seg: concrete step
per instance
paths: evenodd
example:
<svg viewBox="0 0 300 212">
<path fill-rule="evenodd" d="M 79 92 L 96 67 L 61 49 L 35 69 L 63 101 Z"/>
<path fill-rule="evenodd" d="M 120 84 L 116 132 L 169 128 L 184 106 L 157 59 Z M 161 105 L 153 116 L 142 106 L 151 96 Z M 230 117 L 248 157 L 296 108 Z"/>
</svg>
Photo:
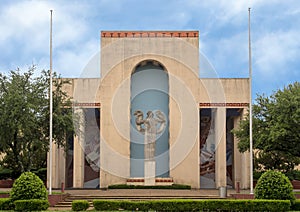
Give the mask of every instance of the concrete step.
<svg viewBox="0 0 300 212">
<path fill-rule="evenodd" d="M 65 199 L 65 201 L 80 200 L 91 200 L 91 201 L 95 199 L 115 199 L 120 200 L 124 199 L 125 200 L 129 199 L 134 200 L 141 200 L 146 199 L 144 200 L 157 199 L 218 199 L 221 197 L 217 196 L 163 196 L 165 195 L 159 196 L 89 196 L 79 195 L 77 196 L 70 196 Z"/>
</svg>

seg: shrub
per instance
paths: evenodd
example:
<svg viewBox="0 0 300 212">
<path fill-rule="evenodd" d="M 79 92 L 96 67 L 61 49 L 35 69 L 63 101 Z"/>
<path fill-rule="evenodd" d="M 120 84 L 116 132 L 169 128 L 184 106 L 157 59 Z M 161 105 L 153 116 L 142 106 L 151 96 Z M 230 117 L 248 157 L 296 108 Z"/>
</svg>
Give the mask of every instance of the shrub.
<svg viewBox="0 0 300 212">
<path fill-rule="evenodd" d="M 14 202 L 15 206 L 15 211 L 38 211 L 47 210 L 49 206 L 49 204 L 48 200 L 34 199 L 29 199 L 27 200 L 17 200 Z"/>
<path fill-rule="evenodd" d="M 296 200 L 294 204 L 292 205 L 291 209 L 296 211 L 300 211 L 300 200 Z"/>
<path fill-rule="evenodd" d="M 185 189 L 190 190 L 191 188 L 191 186 L 189 185 L 176 184 L 168 185 L 150 186 L 138 185 L 133 185 L 121 184 L 117 184 L 115 185 L 110 185 L 109 184 L 108 189 Z"/>
<path fill-rule="evenodd" d="M 121 209 L 121 205 L 122 201 L 114 200 L 93 200 L 93 205 L 96 211 L 113 210 L 117 210 Z"/>
<path fill-rule="evenodd" d="M 13 210 L 14 208 L 14 204 L 12 200 L 10 199 L 12 198 L 0 198 L 0 210 Z"/>
<path fill-rule="evenodd" d="M 290 207 L 290 200 L 163 200 L 141 201 L 135 201 L 113 200 L 94 200 L 93 203 L 96 211 L 109 211 L 120 210 L 137 211 L 135 210 L 143 211 L 147 211 L 151 210 L 158 211 L 277 211 L 289 211 Z"/>
<path fill-rule="evenodd" d="M 120 205 L 120 208 L 123 209 L 133 211 L 148 211 L 148 210 L 153 208 L 152 206 L 152 202 L 150 201 L 122 201 Z"/>
<path fill-rule="evenodd" d="M 21 174 L 21 175 L 14 183 L 11 191 L 11 195 L 10 196 L 13 201 L 18 200 L 38 199 L 47 200 L 48 198 L 46 189 L 43 182 L 42 181 L 38 176 L 33 173 L 29 172 L 25 172 Z"/>
<path fill-rule="evenodd" d="M 265 172 L 259 179 L 255 188 L 255 198 L 258 199 L 271 199 L 286 200 L 290 200 L 294 204 L 295 198 L 292 185 L 288 178 L 282 173 L 277 171 L 270 171 L 272 170 Z"/>
<path fill-rule="evenodd" d="M 75 211 L 84 211 L 88 209 L 89 207 L 89 202 L 86 200 L 73 200 L 72 203 L 72 210 Z"/>
</svg>

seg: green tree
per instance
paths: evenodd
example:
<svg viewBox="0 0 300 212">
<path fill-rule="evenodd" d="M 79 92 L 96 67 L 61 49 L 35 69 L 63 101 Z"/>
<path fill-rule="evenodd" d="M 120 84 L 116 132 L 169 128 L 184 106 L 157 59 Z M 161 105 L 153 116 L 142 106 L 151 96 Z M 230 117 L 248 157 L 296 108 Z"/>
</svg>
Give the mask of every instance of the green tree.
<svg viewBox="0 0 300 212">
<path fill-rule="evenodd" d="M 18 174 L 35 169 L 41 168 L 46 166 L 47 153 L 49 146 L 49 82 L 50 76 L 49 72 L 42 71 L 39 76 L 35 77 L 36 68 L 33 65 L 28 71 L 23 73 L 18 69 L 15 71 L 10 71 L 9 74 L 0 74 L 0 153 L 3 153 L 4 157 L 0 164 L 13 170 Z M 53 138 L 57 144 L 66 148 L 66 137 L 67 133 L 73 130 L 73 123 L 72 118 L 71 103 L 70 99 L 61 87 L 67 82 L 61 79 L 54 73 L 53 90 Z"/>
<path fill-rule="evenodd" d="M 264 168 L 265 169 L 275 169 L 287 172 L 293 170 L 295 166 L 300 163 L 300 82 L 296 82 L 285 87 L 281 90 L 276 91 L 269 97 L 262 95 L 257 95 L 256 102 L 253 106 L 253 148 L 257 150 L 255 161 L 256 167 L 258 169 Z M 249 150 L 249 116 L 246 119 L 241 121 L 239 129 L 234 130 L 234 135 L 238 137 L 240 141 L 238 145 L 240 152 L 244 152 Z"/>
</svg>

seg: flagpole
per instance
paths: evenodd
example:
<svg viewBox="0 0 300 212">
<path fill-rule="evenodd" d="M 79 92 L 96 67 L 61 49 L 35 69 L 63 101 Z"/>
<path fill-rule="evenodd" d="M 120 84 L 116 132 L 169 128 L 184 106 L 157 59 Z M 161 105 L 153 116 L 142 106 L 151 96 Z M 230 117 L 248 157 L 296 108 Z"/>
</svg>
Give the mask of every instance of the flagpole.
<svg viewBox="0 0 300 212">
<path fill-rule="evenodd" d="M 250 23 L 250 9 L 252 8 L 248 8 L 249 17 L 248 21 L 249 45 L 249 91 L 250 95 L 249 100 L 249 131 L 250 149 L 250 194 L 251 194 L 255 193 L 253 191 L 253 148 L 252 129 L 252 70 L 251 51 L 251 42 Z"/>
<path fill-rule="evenodd" d="M 54 11 L 50 10 L 50 90 L 49 94 L 50 104 L 50 116 L 49 139 L 49 193 L 51 196 L 52 192 L 52 119 L 53 113 L 52 115 L 53 110 L 53 106 L 52 87 L 52 12 Z"/>
</svg>

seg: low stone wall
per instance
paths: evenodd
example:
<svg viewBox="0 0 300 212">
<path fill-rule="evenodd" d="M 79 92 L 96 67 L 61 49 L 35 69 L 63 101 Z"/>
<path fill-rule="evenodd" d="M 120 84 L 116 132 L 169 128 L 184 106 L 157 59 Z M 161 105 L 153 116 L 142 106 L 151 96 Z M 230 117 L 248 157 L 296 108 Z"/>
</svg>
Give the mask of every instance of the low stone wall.
<svg viewBox="0 0 300 212">
<path fill-rule="evenodd" d="M 51 194 L 53 195 L 48 195 L 48 200 L 51 207 L 55 205 L 59 202 L 63 201 L 65 198 L 69 196 L 69 194 Z M 0 198 L 9 198 L 10 194 L 6 193 L 4 194 L 0 194 Z"/>
<path fill-rule="evenodd" d="M 51 207 L 62 201 L 67 197 L 70 195 L 68 194 L 51 194 L 53 195 L 48 195 L 48 200 Z"/>
<path fill-rule="evenodd" d="M 0 188 L 11 188 L 14 182 L 14 180 L 9 179 L 7 180 L 0 180 Z"/>
<path fill-rule="evenodd" d="M 298 180 L 294 180 L 290 182 L 292 183 L 294 189 L 300 189 L 300 181 Z"/>
<path fill-rule="evenodd" d="M 10 194 L 8 193 L 3 193 L 5 194 L 0 194 L 0 198 L 9 198 Z"/>
</svg>

